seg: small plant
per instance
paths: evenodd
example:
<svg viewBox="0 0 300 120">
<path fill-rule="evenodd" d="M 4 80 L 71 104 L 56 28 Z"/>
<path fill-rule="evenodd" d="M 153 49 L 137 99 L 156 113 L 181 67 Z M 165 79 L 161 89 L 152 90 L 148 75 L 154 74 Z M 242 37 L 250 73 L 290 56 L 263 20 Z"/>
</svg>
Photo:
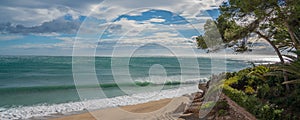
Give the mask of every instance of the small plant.
<svg viewBox="0 0 300 120">
<path fill-rule="evenodd" d="M 219 115 L 217 116 L 225 116 L 229 114 L 226 110 L 222 109 L 220 109 L 217 114 Z"/>
<path fill-rule="evenodd" d="M 216 106 L 215 106 L 218 111 L 218 113 L 217 111 L 218 116 L 224 116 L 230 114 L 227 112 L 229 108 L 228 102 L 227 104 L 227 101 L 223 100 L 221 100 L 217 102 Z"/>
<path fill-rule="evenodd" d="M 270 88 L 268 84 L 264 84 L 258 87 L 258 92 L 257 96 L 261 98 L 266 98 L 267 97 L 270 90 Z"/>
<path fill-rule="evenodd" d="M 250 94 L 251 95 L 255 93 L 255 90 L 250 86 L 246 86 L 245 88 L 245 92 L 246 94 Z"/>
<path fill-rule="evenodd" d="M 208 101 L 210 102 L 203 103 L 200 109 L 203 110 L 204 110 L 208 109 L 213 108 L 216 103 L 217 102 L 212 101 Z"/>
<path fill-rule="evenodd" d="M 228 105 L 227 101 L 223 100 L 222 101 L 218 101 L 216 106 L 217 106 L 218 109 L 226 109 L 224 110 L 229 109 L 229 105 Z"/>
</svg>

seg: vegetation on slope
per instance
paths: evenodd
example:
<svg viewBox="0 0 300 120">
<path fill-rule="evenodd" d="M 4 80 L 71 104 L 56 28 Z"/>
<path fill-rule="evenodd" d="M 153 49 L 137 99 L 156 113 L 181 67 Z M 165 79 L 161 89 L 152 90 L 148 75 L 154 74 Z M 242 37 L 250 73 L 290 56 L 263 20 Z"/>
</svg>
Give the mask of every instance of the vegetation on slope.
<svg viewBox="0 0 300 120">
<path fill-rule="evenodd" d="M 283 76 L 279 74 L 275 75 L 273 74 L 278 72 L 278 68 L 282 69 L 281 64 L 276 65 L 266 65 L 268 66 L 261 65 L 256 67 L 250 68 L 245 69 L 238 72 L 232 73 L 227 73 L 226 78 L 224 82 L 223 92 L 229 97 L 247 110 L 254 115 L 259 119 L 272 120 L 272 119 L 281 120 L 300 119 L 300 85 L 294 82 L 290 83 L 295 83 L 291 86 L 289 91 L 285 88 L 284 84 Z M 289 74 L 289 78 L 295 78 L 294 74 Z M 299 64 L 299 60 L 289 64 Z M 285 65 L 284 69 L 289 69 Z"/>
</svg>

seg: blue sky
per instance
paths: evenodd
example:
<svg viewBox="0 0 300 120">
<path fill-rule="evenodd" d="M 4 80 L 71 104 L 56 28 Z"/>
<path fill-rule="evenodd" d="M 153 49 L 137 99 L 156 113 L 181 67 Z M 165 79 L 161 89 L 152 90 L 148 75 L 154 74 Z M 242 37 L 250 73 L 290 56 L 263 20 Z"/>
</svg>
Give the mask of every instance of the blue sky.
<svg viewBox="0 0 300 120">
<path fill-rule="evenodd" d="M 46 1 L 28 0 L 24 1 L 18 0 L 14 1 L 6 0 L 1 0 L 0 5 L 0 55 L 74 55 L 73 49 L 80 51 L 79 55 L 87 55 L 91 54 L 102 55 L 116 55 L 133 54 L 135 50 L 144 51 L 138 53 L 145 54 L 153 54 L 162 55 L 169 52 L 160 48 L 167 48 L 177 54 L 183 55 L 192 54 L 196 51 L 201 53 L 201 50 L 196 50 L 194 37 L 203 33 L 203 25 L 207 19 L 216 19 L 220 13 L 217 7 L 223 1 L 219 0 L 167 0 L 163 1 L 155 0 L 151 1 L 143 0 L 136 1 L 130 0 L 111 0 L 101 1 L 97 0 L 73 1 L 64 1 L 56 0 L 45 2 Z"/>
</svg>

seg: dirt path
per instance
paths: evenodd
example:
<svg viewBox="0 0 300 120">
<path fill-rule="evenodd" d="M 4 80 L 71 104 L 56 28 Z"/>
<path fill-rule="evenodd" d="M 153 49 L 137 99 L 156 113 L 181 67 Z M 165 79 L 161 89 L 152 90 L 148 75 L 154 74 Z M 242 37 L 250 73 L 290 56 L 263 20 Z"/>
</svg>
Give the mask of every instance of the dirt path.
<svg viewBox="0 0 300 120">
<path fill-rule="evenodd" d="M 256 120 L 255 116 L 254 116 L 243 108 L 233 101 L 228 97 L 227 96 L 223 94 L 223 95 L 227 102 L 230 107 L 238 114 L 242 115 L 248 120 Z"/>
<path fill-rule="evenodd" d="M 218 116 L 218 108 L 214 107 L 210 112 L 205 118 L 205 119 L 210 120 L 256 120 L 255 116 L 254 116 L 236 103 L 230 99 L 230 98 L 223 94 L 221 94 L 219 101 L 226 101 L 226 102 L 229 106 L 230 107 L 226 110 L 228 114 L 224 116 Z M 193 109 L 194 107 L 195 106 L 191 106 L 189 107 L 190 111 L 189 111 L 185 114 L 181 116 L 179 120 L 199 120 L 199 115 L 198 117 L 199 109 Z M 199 101 L 194 100 L 193 104 L 194 103 L 197 103 L 198 108 L 201 106 L 201 102 Z"/>
</svg>

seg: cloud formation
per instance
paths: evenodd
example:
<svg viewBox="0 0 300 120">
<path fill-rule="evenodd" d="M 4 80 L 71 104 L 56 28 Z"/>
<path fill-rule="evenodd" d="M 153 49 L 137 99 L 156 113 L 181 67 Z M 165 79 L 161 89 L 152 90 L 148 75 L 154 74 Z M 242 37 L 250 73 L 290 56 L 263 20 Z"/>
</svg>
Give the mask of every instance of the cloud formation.
<svg viewBox="0 0 300 120">
<path fill-rule="evenodd" d="M 99 0 L 71 1 L 63 1 L 59 0 L 45 1 L 32 0 L 20 1 L 2 0 L 0 6 L 0 34 L 7 35 L 1 40 L 17 39 L 17 37 L 8 36 L 11 35 L 19 36 L 20 40 L 22 36 L 30 36 L 23 39 L 35 39 L 34 43 L 30 40 L 25 40 L 13 41 L 16 43 L 6 48 L 10 49 L 24 49 L 28 50 L 41 49 L 72 49 L 75 38 L 77 38 L 79 45 L 75 47 L 88 48 L 94 48 L 96 44 L 100 49 L 112 49 L 115 47 L 123 47 L 138 46 L 147 43 L 152 44 L 156 43 L 162 45 L 183 48 L 193 46 L 196 42 L 190 37 L 200 34 L 203 25 L 207 19 L 211 19 L 209 14 L 202 12 L 209 9 L 213 9 L 220 4 L 221 0 L 151 0 L 107 0 L 103 1 Z M 85 35 L 76 37 L 76 33 L 80 30 Z M 98 36 L 104 31 L 104 33 L 99 43 Z M 43 39 L 36 36 L 42 36 L 47 38 L 47 40 Z M 35 42 L 42 39 L 48 42 Z M 81 23 L 85 23 L 83 27 Z"/>
<path fill-rule="evenodd" d="M 0 35 L 0 41 L 6 41 L 11 40 L 20 39 L 24 37 L 20 35 Z"/>
<path fill-rule="evenodd" d="M 0 5 L 0 23 L 4 23 L 9 22 L 17 24 L 20 24 L 28 27 L 31 26 L 35 26 L 40 25 L 44 22 L 48 22 L 63 16 L 67 14 L 69 14 L 75 17 L 77 17 L 81 14 L 86 15 L 92 10 L 91 6 L 95 4 L 98 4 L 102 2 L 101 0 L 83 0 L 85 1 L 77 0 L 68 1 L 54 0 L 49 1 L 31 0 L 25 0 L 27 1 L 19 0 L 14 0 L 16 1 L 8 0 L 1 0 Z"/>
<path fill-rule="evenodd" d="M 11 23 L 4 23 L 0 24 L 0 33 L 18 33 L 22 34 L 37 33 L 76 33 L 80 25 L 80 22 L 78 21 L 73 21 L 61 20 L 57 19 L 47 22 L 45 22 L 38 26 L 28 27 L 21 25 L 14 25 Z"/>
</svg>

